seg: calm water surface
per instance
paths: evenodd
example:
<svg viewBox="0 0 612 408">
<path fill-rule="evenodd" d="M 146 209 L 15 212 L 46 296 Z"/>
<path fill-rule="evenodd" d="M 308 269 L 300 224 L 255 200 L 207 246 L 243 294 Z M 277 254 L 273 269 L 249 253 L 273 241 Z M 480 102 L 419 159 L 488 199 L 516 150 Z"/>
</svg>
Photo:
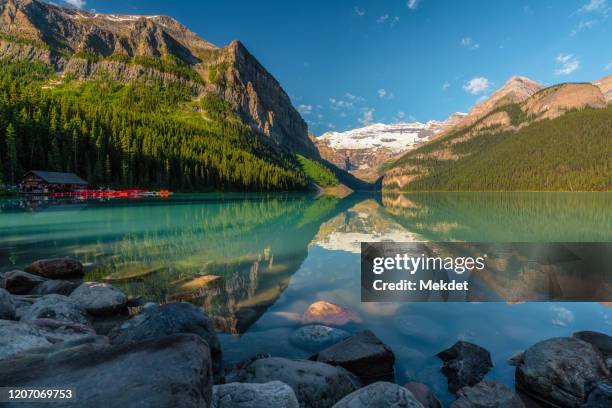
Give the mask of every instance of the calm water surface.
<svg viewBox="0 0 612 408">
<path fill-rule="evenodd" d="M 290 357 L 305 357 L 311 353 L 291 346 L 288 339 L 308 305 L 322 299 L 350 308 L 361 316 L 363 322 L 346 327 L 350 332 L 369 328 L 395 351 L 398 384 L 412 379 L 427 383 L 447 402 L 451 400 L 435 354 L 460 339 L 471 340 L 490 350 L 495 365 L 488 378 L 512 385 L 514 370 L 505 359 L 539 340 L 587 329 L 612 333 L 612 305 L 592 303 L 528 303 L 522 304 L 360 303 L 359 276 L 359 242 L 364 241 L 492 241 L 497 242 L 612 241 L 612 194 L 536 193 L 430 193 L 383 197 L 355 196 L 343 199 L 297 195 L 178 195 L 166 200 L 156 199 L 125 201 L 50 202 L 0 201 L 0 271 L 23 267 L 35 259 L 67 255 L 100 265 L 88 278 L 113 283 L 131 295 L 142 295 L 153 301 L 187 300 L 204 307 L 215 319 L 228 363 L 259 353 Z"/>
</svg>

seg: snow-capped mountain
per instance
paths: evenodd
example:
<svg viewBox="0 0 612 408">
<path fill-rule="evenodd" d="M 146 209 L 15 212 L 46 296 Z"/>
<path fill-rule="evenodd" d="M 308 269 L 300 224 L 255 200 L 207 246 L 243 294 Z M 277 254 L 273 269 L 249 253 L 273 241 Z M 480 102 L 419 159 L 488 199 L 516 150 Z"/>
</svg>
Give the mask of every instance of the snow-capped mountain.
<svg viewBox="0 0 612 408">
<path fill-rule="evenodd" d="M 366 179 L 375 179 L 377 175 L 376 169 L 380 164 L 415 148 L 439 134 L 450 128 L 463 119 L 464 113 L 455 113 L 445 121 L 429 121 L 425 123 L 418 122 L 387 124 L 379 123 L 343 132 L 327 132 L 314 140 L 322 157 L 341 168 L 352 172 L 358 177 Z"/>
</svg>

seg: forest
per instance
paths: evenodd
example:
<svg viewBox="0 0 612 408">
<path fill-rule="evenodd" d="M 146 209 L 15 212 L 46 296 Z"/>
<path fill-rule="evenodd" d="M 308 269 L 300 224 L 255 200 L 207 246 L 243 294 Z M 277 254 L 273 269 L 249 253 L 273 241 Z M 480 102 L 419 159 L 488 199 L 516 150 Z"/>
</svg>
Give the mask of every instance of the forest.
<svg viewBox="0 0 612 408">
<path fill-rule="evenodd" d="M 294 154 L 277 150 L 268 145 L 236 116 L 227 103 L 216 96 L 207 95 L 196 102 L 187 88 L 179 83 L 163 85 L 153 80 L 143 80 L 127 83 L 119 83 L 105 78 L 83 81 L 59 76 L 42 63 L 1 60 L 0 65 L 0 183 L 14 184 L 29 169 L 75 172 L 95 186 L 142 188 L 166 188 L 182 191 L 224 190 L 229 191 L 271 191 L 305 189 L 310 181 L 303 165 Z"/>
</svg>

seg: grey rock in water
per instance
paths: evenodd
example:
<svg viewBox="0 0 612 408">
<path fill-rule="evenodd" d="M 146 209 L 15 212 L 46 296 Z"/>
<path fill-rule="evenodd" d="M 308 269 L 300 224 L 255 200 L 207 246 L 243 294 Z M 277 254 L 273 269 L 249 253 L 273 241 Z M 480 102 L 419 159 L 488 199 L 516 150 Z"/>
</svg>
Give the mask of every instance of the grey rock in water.
<svg viewBox="0 0 612 408">
<path fill-rule="evenodd" d="M 480 382 L 493 366 L 490 354 L 487 350 L 475 344 L 463 341 L 458 341 L 450 348 L 438 353 L 438 357 L 444 362 L 441 372 L 448 378 L 448 388 L 450 392 L 454 394 L 460 389 L 467 386 L 472 386 Z"/>
<path fill-rule="evenodd" d="M 348 395 L 335 404 L 332 408 L 423 408 L 423 406 L 414 396 L 410 391 L 405 388 L 395 384 L 387 382 L 375 382 Z"/>
<path fill-rule="evenodd" d="M 395 357 L 392 351 L 379 339 L 370 331 L 366 330 L 355 334 L 346 339 L 323 350 L 310 358 L 312 360 L 343 367 L 354 374 L 359 377 L 363 384 L 367 384 L 384 379 L 385 380 L 392 380 L 394 377 L 394 369 Z"/>
<path fill-rule="evenodd" d="M 48 347 L 61 342 L 77 340 L 96 335 L 90 327 L 78 324 L 58 321 L 50 319 L 42 319 L 28 322 L 20 322 L 5 320 L 0 320 L 0 359 L 6 359 L 31 350 Z"/>
<path fill-rule="evenodd" d="M 51 279 L 79 278 L 84 276 L 84 270 L 83 266 L 79 261 L 69 258 L 56 258 L 52 259 L 47 259 L 36 261 L 25 268 L 26 272 Z"/>
<path fill-rule="evenodd" d="M 34 295 L 40 295 L 57 294 L 61 295 L 68 296 L 80 285 L 75 282 L 66 280 L 46 280 L 32 289 L 30 293 Z"/>
<path fill-rule="evenodd" d="M 592 385 L 599 382 L 605 382 L 609 372 L 604 364 L 602 354 L 590 344 L 579 339 L 566 337 L 550 339 L 537 343 L 525 351 L 524 360 L 516 367 L 516 385 L 519 390 L 536 400 L 543 401 L 556 406 L 567 407 L 580 407 L 585 400 Z"/>
<path fill-rule="evenodd" d="M 422 404 L 424 408 L 442 408 L 441 404 L 427 385 L 421 383 L 415 382 L 409 382 L 403 386 L 410 391 L 418 401 Z"/>
<path fill-rule="evenodd" d="M 451 404 L 451 408 L 524 408 L 525 406 L 519 397 L 510 388 L 505 385 L 486 380 L 485 379 L 472 387 L 465 387 L 458 391 L 457 395 L 458 399 Z"/>
<path fill-rule="evenodd" d="M 275 357 L 259 359 L 250 364 L 241 374 L 237 380 L 241 382 L 254 383 L 266 383 L 272 381 L 280 381 L 290 386 L 294 391 L 301 408 L 328 408 L 345 396 L 359 388 L 360 384 L 356 377 L 341 367 L 336 367 L 323 363 L 306 360 L 294 360 Z"/>
<path fill-rule="evenodd" d="M 85 282 L 78 287 L 71 293 L 70 298 L 77 302 L 89 313 L 96 316 L 105 316 L 114 314 L 122 311 L 125 307 L 128 299 L 126 295 L 118 289 L 109 284 L 92 282 Z"/>
<path fill-rule="evenodd" d="M 612 370 L 612 336 L 603 333 L 591 331 L 582 331 L 580 332 L 573 333 L 572 337 L 573 337 L 591 344 L 598 350 L 602 353 L 606 366 L 608 370 Z"/>
<path fill-rule="evenodd" d="M 159 306 L 153 305 L 146 307 L 137 315 L 128 320 L 110 332 L 111 344 L 121 344 L 157 338 L 177 333 L 193 333 L 203 338 L 209 345 L 211 354 L 215 383 L 222 382 L 223 374 L 222 350 L 211 319 L 198 307 L 189 303 L 182 302 Z"/>
<path fill-rule="evenodd" d="M 607 408 L 612 407 L 612 383 L 597 383 L 591 390 L 584 405 L 580 408 Z"/>
<path fill-rule="evenodd" d="M 212 408 L 298 408 L 299 404 L 293 389 L 289 386 L 279 381 L 272 381 L 267 383 L 232 383 L 213 386 Z"/>
<path fill-rule="evenodd" d="M 292 333 L 289 341 L 294 345 L 305 350 L 317 351 L 330 346 L 350 336 L 350 333 L 343 330 L 322 325 L 310 325 L 299 328 Z"/>
<path fill-rule="evenodd" d="M 48 280 L 43 277 L 18 270 L 12 270 L 14 271 L 4 272 L 2 279 L 2 288 L 6 289 L 9 292 L 15 294 L 28 294 L 37 286 Z"/>
<path fill-rule="evenodd" d="M 101 346 L 95 343 L 87 343 L 73 348 L 62 348 L 52 353 L 25 355 L 18 358 L 0 361 L 0 383 L 23 388 L 47 388 L 50 382 L 57 386 L 70 387 L 75 390 L 76 401 L 59 401 L 49 405 L 55 408 L 84 407 L 90 408 L 131 407 L 137 406 L 151 408 L 184 407 L 210 407 L 212 396 L 212 372 L 208 345 L 198 336 L 191 334 L 178 334 L 147 341 L 116 346 Z M 20 408 L 24 406 L 22 402 L 6 403 L 2 407 Z"/>
<path fill-rule="evenodd" d="M 29 307 L 20 318 L 22 322 L 40 319 L 50 319 L 75 323 L 89 326 L 90 322 L 86 310 L 78 303 L 69 297 L 55 294 L 43 296 Z"/>
<path fill-rule="evenodd" d="M 0 289 L 0 319 L 7 320 L 14 320 L 16 317 L 16 306 L 14 301 L 10 293 L 4 289 Z"/>
</svg>

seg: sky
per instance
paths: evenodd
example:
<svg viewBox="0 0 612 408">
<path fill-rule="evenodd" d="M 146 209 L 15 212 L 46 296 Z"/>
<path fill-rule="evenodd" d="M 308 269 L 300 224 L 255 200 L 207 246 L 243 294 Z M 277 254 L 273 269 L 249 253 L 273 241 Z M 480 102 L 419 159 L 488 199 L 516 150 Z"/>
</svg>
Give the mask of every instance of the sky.
<svg viewBox="0 0 612 408">
<path fill-rule="evenodd" d="M 103 13 L 116 13 L 172 16 L 202 37 L 218 46 L 224 46 L 234 39 L 240 40 L 277 79 L 316 136 L 328 131 L 343 131 L 369 124 L 440 120 L 457 111 L 467 112 L 476 103 L 489 95 L 514 75 L 526 76 L 545 85 L 563 82 L 589 82 L 612 74 L 612 0 L 454 1 L 430 0 L 322 0 L 298 1 L 276 0 L 217 0 L 65 0 L 63 4 Z"/>
</svg>

